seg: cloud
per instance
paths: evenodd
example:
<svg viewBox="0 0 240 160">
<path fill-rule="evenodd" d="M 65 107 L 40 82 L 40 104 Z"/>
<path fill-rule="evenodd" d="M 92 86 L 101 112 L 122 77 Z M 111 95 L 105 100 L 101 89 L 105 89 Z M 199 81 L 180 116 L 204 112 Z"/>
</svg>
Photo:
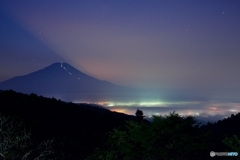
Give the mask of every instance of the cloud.
<svg viewBox="0 0 240 160">
<path fill-rule="evenodd" d="M 151 117 L 153 115 L 168 115 L 169 113 L 174 111 L 184 116 L 187 115 L 192 115 L 196 116 L 196 118 L 202 122 L 206 122 L 209 121 L 211 122 L 228 117 L 232 114 L 236 114 L 236 113 L 240 112 L 240 103 L 236 102 L 229 103 L 225 102 L 177 102 L 171 103 L 171 102 L 159 104 L 155 106 L 152 106 L 146 102 L 145 106 L 141 105 L 131 104 L 127 105 L 127 104 L 123 105 L 123 103 L 121 106 L 117 104 L 112 106 L 108 106 L 106 105 L 107 108 L 113 111 L 124 112 L 124 113 L 134 115 L 137 109 L 138 109 L 142 110 L 147 117 Z"/>
</svg>

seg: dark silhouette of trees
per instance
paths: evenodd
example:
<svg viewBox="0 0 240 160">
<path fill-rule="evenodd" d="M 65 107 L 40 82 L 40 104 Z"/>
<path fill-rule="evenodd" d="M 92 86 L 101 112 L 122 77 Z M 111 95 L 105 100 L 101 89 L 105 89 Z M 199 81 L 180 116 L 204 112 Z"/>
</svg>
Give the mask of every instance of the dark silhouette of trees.
<svg viewBox="0 0 240 160">
<path fill-rule="evenodd" d="M 51 158 L 48 156 L 50 156 L 54 153 L 53 146 L 53 140 L 47 140 L 42 142 L 36 146 L 34 145 L 34 141 L 32 140 L 31 133 L 27 131 L 26 130 L 21 122 L 14 120 L 13 119 L 13 118 L 0 115 L 0 159 L 3 160 L 16 160 L 20 159 L 22 160 L 26 160 L 35 159 L 33 160 Z"/>
<path fill-rule="evenodd" d="M 201 130 L 206 131 L 210 131 L 211 135 L 211 141 L 210 142 L 214 145 L 212 148 L 212 150 L 219 151 L 217 150 L 226 151 L 232 151 L 234 152 L 229 145 L 230 145 L 230 143 L 226 143 L 227 141 L 225 140 L 230 140 L 225 138 L 227 137 L 231 138 L 231 140 L 236 141 L 236 137 L 233 136 L 235 135 L 239 137 L 240 135 L 240 128 L 236 126 L 240 123 L 240 113 L 236 114 L 231 114 L 231 116 L 227 118 L 225 118 L 214 123 L 208 123 L 205 125 L 201 126 Z M 235 143 L 236 142 L 232 143 L 235 144 Z"/>
<path fill-rule="evenodd" d="M 110 111 L 106 109 L 102 109 L 97 107 L 93 107 L 87 104 L 78 104 L 68 103 L 52 98 L 47 98 L 33 94 L 24 94 L 11 91 L 2 91 L 0 94 L 0 113 L 6 116 L 16 117 L 24 122 L 24 128 L 31 131 L 31 133 L 38 144 L 47 139 L 54 139 L 55 148 L 54 149 L 56 158 L 60 160 L 63 159 L 84 159 L 91 154 L 95 148 L 104 144 L 108 137 L 107 133 L 117 127 L 122 126 L 125 122 L 125 120 L 134 119 L 134 116 L 130 116 L 120 113 Z"/>
<path fill-rule="evenodd" d="M 162 117 L 163 116 L 153 116 L 153 122 L 149 124 L 150 123 L 139 123 L 132 121 L 128 121 L 125 126 L 125 130 L 116 129 L 110 134 L 107 142 L 104 147 L 99 149 L 88 159 L 104 159 L 121 160 L 134 159 L 143 160 L 150 159 L 148 160 L 169 159 L 191 159 L 194 157 L 200 157 L 204 158 L 209 157 L 209 154 L 203 156 L 202 152 L 209 153 L 208 134 L 206 133 L 200 133 L 198 125 L 193 117 L 182 117 L 175 113 L 170 113 L 170 115 Z"/>
<path fill-rule="evenodd" d="M 238 152 L 239 155 L 240 153 L 240 139 L 236 136 L 238 135 L 234 135 L 231 137 L 225 137 L 225 140 L 224 138 L 223 142 L 228 148 L 229 149 L 225 151 Z"/>
<path fill-rule="evenodd" d="M 137 119 L 137 121 L 143 121 L 143 120 L 145 116 L 143 115 L 143 111 L 138 109 L 137 108 L 135 115 Z"/>
</svg>

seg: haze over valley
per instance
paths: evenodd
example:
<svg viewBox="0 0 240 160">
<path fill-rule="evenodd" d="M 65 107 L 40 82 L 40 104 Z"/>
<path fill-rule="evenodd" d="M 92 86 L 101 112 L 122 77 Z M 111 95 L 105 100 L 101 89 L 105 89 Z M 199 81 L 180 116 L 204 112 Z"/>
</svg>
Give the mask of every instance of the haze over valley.
<svg viewBox="0 0 240 160">
<path fill-rule="evenodd" d="M 99 80 L 80 71 L 66 63 L 58 62 L 39 70 L 29 74 L 15 77 L 6 81 L 0 83 L 0 90 L 13 90 L 18 92 L 30 94 L 33 93 L 44 96 L 57 98 L 68 102 L 81 103 L 96 104 L 108 108 L 109 110 L 134 115 L 137 109 L 142 109 L 146 117 L 150 117 L 153 115 L 166 115 L 174 111 L 182 115 L 192 115 L 205 122 L 210 121 L 214 121 L 225 118 L 233 114 L 238 113 L 240 106 L 238 102 L 222 102 L 202 100 L 195 99 L 189 95 L 186 99 L 180 96 L 178 100 L 173 94 L 171 95 L 161 94 L 161 92 L 132 88 L 121 86 L 105 81 Z"/>
</svg>

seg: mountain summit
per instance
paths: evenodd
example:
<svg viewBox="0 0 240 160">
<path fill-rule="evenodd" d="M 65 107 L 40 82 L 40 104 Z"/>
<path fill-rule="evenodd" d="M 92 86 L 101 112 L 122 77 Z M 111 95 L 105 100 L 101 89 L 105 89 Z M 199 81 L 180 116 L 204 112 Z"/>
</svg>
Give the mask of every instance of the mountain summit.
<svg viewBox="0 0 240 160">
<path fill-rule="evenodd" d="M 55 63 L 47 67 L 32 73 L 22 76 L 18 76 L 0 83 L 0 90 L 6 90 L 11 89 L 19 92 L 28 93 L 34 93 L 49 97 L 54 97 L 69 101 L 77 101 L 79 100 L 84 101 L 115 100 L 119 100 L 128 93 L 131 92 L 128 88 L 116 85 L 106 81 L 99 80 L 84 73 L 83 73 L 70 65 L 66 63 Z"/>
</svg>

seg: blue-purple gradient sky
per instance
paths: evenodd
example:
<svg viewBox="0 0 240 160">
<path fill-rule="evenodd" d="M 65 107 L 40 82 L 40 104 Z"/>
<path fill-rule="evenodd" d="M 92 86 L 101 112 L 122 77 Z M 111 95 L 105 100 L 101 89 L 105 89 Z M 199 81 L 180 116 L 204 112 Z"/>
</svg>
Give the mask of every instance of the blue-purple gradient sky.
<svg viewBox="0 0 240 160">
<path fill-rule="evenodd" d="M 34 71 L 56 62 L 66 62 L 85 73 L 97 78 L 130 87 L 154 90 L 163 94 L 172 94 L 176 97 L 189 97 L 188 101 L 221 102 L 240 102 L 240 0 L 234 0 L 127 0 L 69 0 L 33 0 L 23 0 L 19 1 L 11 0 L 1 0 L 0 5 L 0 82 L 18 75 L 23 75 Z"/>
</svg>

